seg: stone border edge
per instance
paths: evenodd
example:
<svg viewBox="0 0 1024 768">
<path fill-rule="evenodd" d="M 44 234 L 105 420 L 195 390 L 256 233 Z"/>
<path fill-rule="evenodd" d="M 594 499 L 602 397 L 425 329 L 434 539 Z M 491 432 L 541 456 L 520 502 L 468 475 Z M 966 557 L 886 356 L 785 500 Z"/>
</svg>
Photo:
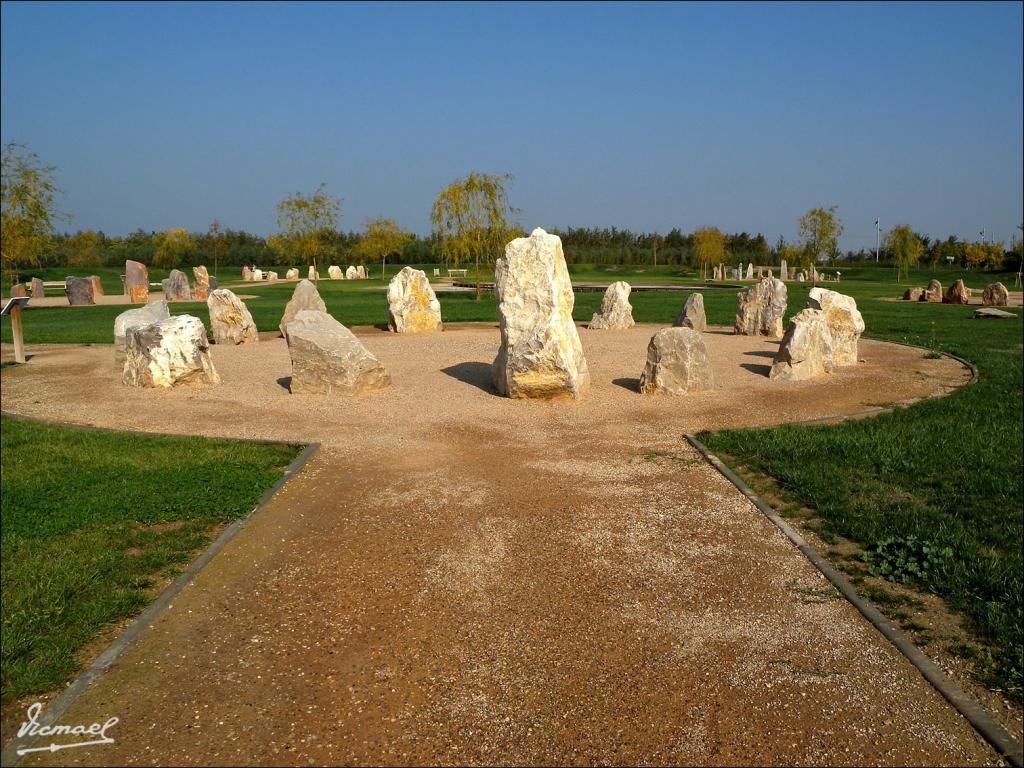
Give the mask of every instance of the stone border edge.
<svg viewBox="0 0 1024 768">
<path fill-rule="evenodd" d="M 243 517 L 232 522 L 187 566 L 185 570 L 115 637 L 88 667 L 81 672 L 44 709 L 37 720 L 42 726 L 55 724 L 95 680 L 102 675 L 193 579 L 196 575 L 241 529 L 313 456 L 320 447 L 319 442 L 307 443 L 247 438 L 212 438 L 264 444 L 303 446 L 303 450 L 285 469 L 281 477 L 260 496 L 252 510 Z M 35 737 L 15 746 L 16 736 L 0 751 L 0 762 L 4 766 L 16 766 L 23 758 L 16 749 L 34 745 L 41 737 Z M 13 414 L 3 411 L 3 416 L 22 421 L 69 428 L 123 433 L 130 431 L 83 425 L 67 424 Z M 170 433 L 132 432 L 137 434 L 172 437 L 196 437 L 196 435 L 178 435 Z"/>
<path fill-rule="evenodd" d="M 948 675 L 877 609 L 861 597 L 849 581 L 803 539 L 799 533 L 776 513 L 774 509 L 751 490 L 748 485 L 691 433 L 685 433 L 684 437 L 712 466 L 730 482 L 795 545 L 798 549 L 860 613 L 915 666 L 922 675 L 973 727 L 998 754 L 1014 768 L 1022 768 L 1024 761 L 1021 745 L 979 705 L 966 694 Z M 974 375 L 972 382 L 978 377 L 975 367 L 971 365 Z"/>
</svg>

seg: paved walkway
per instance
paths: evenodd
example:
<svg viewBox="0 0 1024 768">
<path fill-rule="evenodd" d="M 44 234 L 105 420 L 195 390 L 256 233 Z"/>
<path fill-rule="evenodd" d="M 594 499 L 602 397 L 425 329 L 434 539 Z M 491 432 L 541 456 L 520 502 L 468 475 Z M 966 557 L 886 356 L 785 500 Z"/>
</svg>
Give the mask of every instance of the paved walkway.
<svg viewBox="0 0 1024 768">
<path fill-rule="evenodd" d="M 752 505 L 685 444 L 681 433 L 710 423 L 737 424 L 852 412 L 878 400 L 877 386 L 894 396 L 926 394 L 964 380 L 958 366 L 874 342 L 862 345 L 866 363 L 827 382 L 779 387 L 739 361 L 770 351 L 772 342 L 709 335 L 715 364 L 737 373 L 717 391 L 694 399 L 642 398 L 623 385 L 653 328 L 620 333 L 583 333 L 595 385 L 590 398 L 579 405 L 511 402 L 488 393 L 485 372 L 498 336 L 493 329 L 451 332 L 418 339 L 372 334 L 363 338 L 392 370 L 395 391 L 359 401 L 326 404 L 245 387 L 264 406 L 243 419 L 226 411 L 235 377 L 288 366 L 280 340 L 214 352 L 225 386 L 216 390 L 158 393 L 115 390 L 105 370 L 109 349 L 55 349 L 4 380 L 5 408 L 44 415 L 58 396 L 65 418 L 172 431 L 282 435 L 301 430 L 326 442 L 316 457 L 249 523 L 61 721 L 90 722 L 117 715 L 113 745 L 32 757 L 26 764 L 65 762 L 100 764 L 622 763 L 627 764 L 984 764 L 996 758 L 969 726 Z M 100 402 L 108 388 L 119 397 L 116 414 Z M 82 375 L 94 385 L 80 393 Z"/>
</svg>

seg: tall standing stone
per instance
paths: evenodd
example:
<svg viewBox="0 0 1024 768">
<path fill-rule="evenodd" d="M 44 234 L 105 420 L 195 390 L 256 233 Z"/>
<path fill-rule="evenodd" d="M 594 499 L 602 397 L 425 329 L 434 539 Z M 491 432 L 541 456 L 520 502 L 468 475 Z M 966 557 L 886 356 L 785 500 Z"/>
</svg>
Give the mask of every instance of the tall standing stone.
<svg viewBox="0 0 1024 768">
<path fill-rule="evenodd" d="M 687 327 L 699 332 L 705 331 L 707 326 L 703 297 L 701 293 L 692 293 L 687 299 L 680 313 L 674 323 L 674 327 Z"/>
<path fill-rule="evenodd" d="M 335 265 L 328 266 L 328 275 L 329 279 L 334 280 L 340 280 L 344 278 L 341 268 Z"/>
<path fill-rule="evenodd" d="M 209 275 L 206 266 L 201 265 L 192 268 L 194 281 L 194 285 L 192 293 L 195 300 L 206 300 L 211 292 Z"/>
<path fill-rule="evenodd" d="M 16 283 L 11 286 L 9 293 L 9 298 L 19 298 L 27 296 L 27 292 L 24 285 L 21 283 Z"/>
<path fill-rule="evenodd" d="M 635 325 L 632 315 L 632 307 L 628 300 L 632 288 L 626 281 L 616 281 L 608 286 L 604 295 L 598 312 L 594 313 L 589 325 L 590 329 L 615 330 L 627 329 Z"/>
<path fill-rule="evenodd" d="M 1007 306 L 1009 299 L 1009 291 L 1000 281 L 987 285 L 982 294 L 982 304 L 988 306 Z"/>
<path fill-rule="evenodd" d="M 125 349 L 127 334 L 130 329 L 143 327 L 167 320 L 170 316 L 168 305 L 165 300 L 158 300 L 147 304 L 142 307 L 125 311 L 116 317 L 113 326 L 115 354 L 115 363 L 119 370 L 123 369 L 126 354 Z"/>
<path fill-rule="evenodd" d="M 35 277 L 31 279 L 30 289 L 32 298 L 40 299 L 45 297 L 45 287 L 43 281 L 39 278 Z"/>
<path fill-rule="evenodd" d="M 831 333 L 833 348 L 834 360 L 836 367 L 855 366 L 858 361 L 858 345 L 859 339 L 865 328 L 865 323 L 854 299 L 849 296 L 823 288 L 815 287 L 809 293 L 808 308 L 821 310 Z"/>
<path fill-rule="evenodd" d="M 663 394 L 676 395 L 713 388 L 714 380 L 705 343 L 699 332 L 687 327 L 674 327 L 660 330 L 652 338 L 648 347 L 646 366 L 640 377 L 639 389 L 642 394 Z"/>
<path fill-rule="evenodd" d="M 787 305 L 787 290 L 785 284 L 778 279 L 765 277 L 758 281 L 750 288 L 737 294 L 737 305 L 734 328 L 737 334 L 746 335 L 762 335 L 777 339 L 783 335 L 783 320 Z"/>
<path fill-rule="evenodd" d="M 308 280 L 313 281 L 317 281 L 319 278 L 319 274 L 317 270 L 316 270 L 314 266 L 310 265 L 308 269 Z"/>
<path fill-rule="evenodd" d="M 791 380 L 805 380 L 833 372 L 835 366 L 833 341 L 831 332 L 823 311 L 816 309 L 806 308 L 791 318 L 769 374 L 770 379 Z"/>
<path fill-rule="evenodd" d="M 754 275 L 754 266 L 752 262 L 748 264 L 746 272 L 746 279 L 753 279 Z"/>
<path fill-rule="evenodd" d="M 236 344 L 259 342 L 257 328 L 249 311 L 244 303 L 238 296 L 228 289 L 216 289 L 206 298 L 211 324 L 211 333 L 215 344 Z"/>
<path fill-rule="evenodd" d="M 299 277 L 299 270 L 296 268 L 289 268 L 286 273 L 286 280 L 297 280 Z"/>
<path fill-rule="evenodd" d="M 104 296 L 105 294 L 100 276 L 93 275 L 85 278 L 91 285 L 92 294 L 94 298 L 98 296 Z"/>
<path fill-rule="evenodd" d="M 72 276 L 68 276 L 65 281 L 65 289 L 69 305 L 74 306 L 91 305 L 95 303 L 93 290 L 94 288 L 92 281 L 88 278 L 84 278 Z"/>
<path fill-rule="evenodd" d="M 942 303 L 965 305 L 969 303 L 972 293 L 971 289 L 967 288 L 962 279 L 958 279 L 947 290 L 942 299 Z"/>
<path fill-rule="evenodd" d="M 390 375 L 384 367 L 347 328 L 327 313 L 313 310 L 302 310 L 288 323 L 286 337 L 292 365 L 291 393 L 336 394 L 350 396 L 384 388 L 390 385 Z"/>
<path fill-rule="evenodd" d="M 367 271 L 364 265 L 358 265 L 357 269 L 357 273 L 358 279 L 367 279 L 368 277 Z"/>
<path fill-rule="evenodd" d="M 178 315 L 155 324 L 127 329 L 125 350 L 126 356 L 122 377 L 123 383 L 130 386 L 143 387 L 201 386 L 220 383 L 220 378 L 215 369 L 209 353 L 209 346 L 204 325 L 198 318 L 186 315 Z"/>
<path fill-rule="evenodd" d="M 326 312 L 326 306 L 313 283 L 307 280 L 302 280 L 297 285 L 290 300 L 286 306 L 279 328 L 283 336 L 287 336 L 286 329 L 291 320 L 302 310 L 311 310 Z"/>
<path fill-rule="evenodd" d="M 148 302 L 149 288 L 148 268 L 142 263 L 126 259 L 125 266 L 125 288 L 131 304 L 144 304 Z"/>
<path fill-rule="evenodd" d="M 933 279 L 930 280 L 928 285 L 920 299 L 921 301 L 928 302 L 942 302 L 943 294 L 941 283 L 937 280 Z"/>
<path fill-rule="evenodd" d="M 398 333 L 412 333 L 438 330 L 442 328 L 440 305 L 424 271 L 405 266 L 389 283 L 387 292 L 389 329 Z"/>
<path fill-rule="evenodd" d="M 345 272 L 345 279 L 350 280 L 355 280 L 359 278 L 358 273 L 355 267 L 350 265 L 347 268 Z"/>
<path fill-rule="evenodd" d="M 192 296 L 187 277 L 183 272 L 177 269 L 172 269 L 167 279 L 162 282 L 166 300 L 170 302 L 181 301 L 190 301 Z"/>
<path fill-rule="evenodd" d="M 497 260 L 495 271 L 495 292 L 498 309 L 501 344 L 493 366 L 493 380 L 498 393 L 514 398 L 581 398 L 589 386 L 589 373 L 578 333 L 572 318 L 574 297 L 560 238 L 537 227 L 529 237 L 516 238 L 506 246 L 504 257 Z"/>
<path fill-rule="evenodd" d="M 780 279 L 784 281 L 790 279 L 787 262 L 784 258 L 780 264 Z"/>
</svg>

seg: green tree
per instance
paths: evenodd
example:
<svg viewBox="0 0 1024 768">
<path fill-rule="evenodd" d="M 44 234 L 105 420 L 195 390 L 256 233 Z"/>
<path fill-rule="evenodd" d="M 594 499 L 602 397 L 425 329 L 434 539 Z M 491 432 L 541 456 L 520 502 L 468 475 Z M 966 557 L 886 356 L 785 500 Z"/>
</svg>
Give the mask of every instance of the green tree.
<svg viewBox="0 0 1024 768">
<path fill-rule="evenodd" d="M 0 174 L 0 263 L 10 283 L 16 280 L 18 267 L 37 264 L 40 255 L 55 233 L 56 221 L 69 219 L 56 206 L 56 197 L 61 191 L 56 185 L 55 178 L 56 166 L 42 164 L 37 154 L 28 150 L 26 145 L 10 142 L 3 147 Z"/>
<path fill-rule="evenodd" d="M 365 260 L 374 260 L 378 258 L 382 259 L 382 279 L 385 279 L 386 260 L 389 255 L 401 252 L 406 244 L 412 237 L 409 233 L 401 229 L 393 219 L 377 217 L 365 219 L 364 225 L 366 230 L 356 247 L 356 253 Z"/>
<path fill-rule="evenodd" d="M 704 226 L 695 230 L 692 237 L 696 256 L 702 268 L 702 277 L 706 279 L 708 263 L 715 264 L 724 261 L 725 251 L 725 235 L 716 227 L 708 227 Z"/>
<path fill-rule="evenodd" d="M 836 216 L 837 206 L 832 206 L 828 208 L 814 208 L 808 211 L 799 221 L 799 232 L 804 245 L 804 261 L 802 265 L 806 270 L 811 271 L 813 267 L 827 257 L 834 260 L 838 253 L 838 239 L 843 231 L 842 221 Z"/>
<path fill-rule="evenodd" d="M 327 240 L 336 229 L 340 216 L 341 199 L 330 196 L 326 191 L 325 184 L 321 183 L 311 195 L 297 193 L 280 201 L 276 206 L 278 225 L 281 232 L 274 240 L 275 249 L 281 247 L 297 255 L 305 263 L 317 268 L 317 257 L 333 251 Z"/>
<path fill-rule="evenodd" d="M 188 231 L 183 228 L 175 228 L 154 234 L 156 249 L 153 258 L 153 265 L 177 268 L 185 264 L 194 246 L 192 238 Z"/>
<path fill-rule="evenodd" d="M 917 234 L 907 225 L 896 225 L 886 233 L 884 241 L 884 248 L 891 254 L 896 271 L 896 278 L 899 283 L 901 274 L 908 275 L 911 267 L 919 262 L 925 250 L 924 244 Z"/>
<path fill-rule="evenodd" d="M 964 244 L 964 250 L 966 262 L 969 268 L 975 268 L 997 270 L 1002 266 L 1005 256 L 1004 243 L 1000 241 L 999 243 L 969 242 Z"/>
<path fill-rule="evenodd" d="M 76 267 L 90 267 L 101 266 L 104 262 L 104 239 L 101 234 L 92 230 L 84 230 L 75 233 L 64 241 L 63 248 L 66 265 Z"/>
<path fill-rule="evenodd" d="M 509 219 L 518 211 L 509 204 L 505 183 L 513 178 L 508 174 L 496 175 L 471 172 L 467 177 L 451 182 L 439 192 L 432 207 L 431 220 L 441 239 L 441 253 L 446 262 L 454 266 L 472 259 L 476 266 L 476 299 L 481 297 L 480 272 L 481 259 L 487 264 L 504 247 L 517 227 Z"/>
</svg>

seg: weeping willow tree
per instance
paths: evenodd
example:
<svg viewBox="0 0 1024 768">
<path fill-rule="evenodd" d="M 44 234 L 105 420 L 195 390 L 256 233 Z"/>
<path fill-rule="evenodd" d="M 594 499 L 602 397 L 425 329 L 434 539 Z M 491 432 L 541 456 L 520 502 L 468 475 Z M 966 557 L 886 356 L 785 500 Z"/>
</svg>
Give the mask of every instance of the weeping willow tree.
<svg viewBox="0 0 1024 768">
<path fill-rule="evenodd" d="M 274 245 L 289 251 L 317 270 L 317 257 L 331 250 L 326 240 L 336 228 L 339 220 L 341 200 L 326 193 L 326 184 L 320 184 L 312 194 L 297 193 L 280 201 L 276 207 L 278 223 L 281 233 L 272 238 Z"/>
<path fill-rule="evenodd" d="M 509 219 L 519 211 L 509 204 L 505 183 L 513 180 L 510 174 L 496 175 L 472 172 L 467 177 L 451 182 L 438 193 L 433 205 L 431 219 L 436 231 L 441 237 L 441 252 L 446 263 L 455 267 L 474 260 L 476 271 L 476 299 L 481 298 L 480 265 L 489 263 L 519 228 Z"/>
<path fill-rule="evenodd" d="M 909 275 L 910 268 L 918 263 L 924 252 L 923 243 L 908 225 L 896 225 L 886 233 L 884 247 L 892 256 L 895 269 L 897 282 L 899 282 L 901 273 L 905 276 Z"/>
<path fill-rule="evenodd" d="M 2 148 L 2 170 L 0 174 L 0 261 L 7 282 L 16 281 L 19 267 L 38 264 L 39 257 L 52 240 L 57 222 L 70 218 L 58 211 L 56 199 L 61 192 L 55 181 L 56 166 L 43 164 L 38 155 L 30 151 L 26 145 L 12 142 Z"/>
</svg>

